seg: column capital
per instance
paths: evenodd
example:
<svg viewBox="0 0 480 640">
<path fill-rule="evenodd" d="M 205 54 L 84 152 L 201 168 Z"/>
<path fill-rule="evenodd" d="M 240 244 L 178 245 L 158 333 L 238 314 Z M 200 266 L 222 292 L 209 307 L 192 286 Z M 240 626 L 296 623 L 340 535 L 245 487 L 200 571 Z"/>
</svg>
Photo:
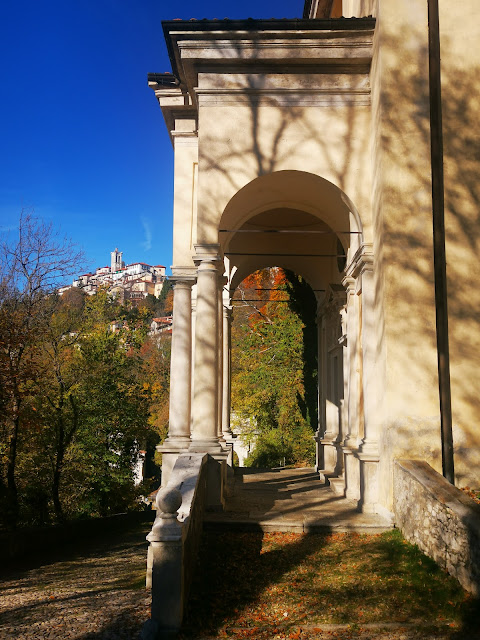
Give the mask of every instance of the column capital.
<svg viewBox="0 0 480 640">
<path fill-rule="evenodd" d="M 169 276 L 168 280 L 170 281 L 174 289 L 178 289 L 182 288 L 189 289 L 194 285 L 196 281 L 196 277 L 177 277 Z"/>
<path fill-rule="evenodd" d="M 346 278 L 356 278 L 365 272 L 373 271 L 374 265 L 373 247 L 371 243 L 364 243 L 356 252 L 346 270 Z"/>
<path fill-rule="evenodd" d="M 196 277 L 196 268 L 193 266 L 171 266 L 172 275 L 167 277 L 169 281 L 172 281 L 172 283 L 177 280 L 182 280 L 186 281 L 191 280 L 195 281 Z"/>
<path fill-rule="evenodd" d="M 350 293 L 353 293 L 355 289 L 355 278 L 354 278 L 350 276 L 345 276 L 342 281 L 343 286 L 344 286 L 347 293 L 347 297 Z"/>
<path fill-rule="evenodd" d="M 230 322 L 232 322 L 233 318 L 233 309 L 231 306 L 227 306 L 223 305 L 223 317 Z"/>
<path fill-rule="evenodd" d="M 194 244 L 195 252 L 193 256 L 193 260 L 196 266 L 200 267 L 205 264 L 212 264 L 216 268 L 223 263 L 220 246 L 219 244 Z"/>
</svg>

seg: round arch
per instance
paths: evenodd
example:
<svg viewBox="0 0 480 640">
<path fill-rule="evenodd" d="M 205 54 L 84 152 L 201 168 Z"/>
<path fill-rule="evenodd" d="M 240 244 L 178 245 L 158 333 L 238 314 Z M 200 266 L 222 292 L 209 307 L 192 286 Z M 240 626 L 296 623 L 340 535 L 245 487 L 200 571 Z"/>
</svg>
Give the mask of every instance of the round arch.
<svg viewBox="0 0 480 640">
<path fill-rule="evenodd" d="M 248 183 L 233 196 L 225 208 L 219 224 L 221 249 L 227 248 L 234 234 L 251 218 L 268 210 L 288 209 L 308 213 L 319 219 L 338 235 L 346 252 L 352 255 L 357 250 L 363 239 L 363 226 L 361 218 L 354 204 L 342 190 L 331 182 L 315 174 L 294 170 L 284 170 L 261 176 Z"/>
<path fill-rule="evenodd" d="M 319 296 L 332 283 L 340 284 L 345 264 L 350 262 L 363 240 L 363 225 L 357 210 L 346 194 L 334 184 L 319 176 L 308 172 L 292 170 L 285 170 L 258 177 L 239 190 L 228 203 L 222 215 L 219 228 L 219 242 L 226 259 L 227 271 L 230 277 L 230 290 L 234 290 L 247 274 L 265 267 L 278 266 L 302 275 Z"/>
</svg>

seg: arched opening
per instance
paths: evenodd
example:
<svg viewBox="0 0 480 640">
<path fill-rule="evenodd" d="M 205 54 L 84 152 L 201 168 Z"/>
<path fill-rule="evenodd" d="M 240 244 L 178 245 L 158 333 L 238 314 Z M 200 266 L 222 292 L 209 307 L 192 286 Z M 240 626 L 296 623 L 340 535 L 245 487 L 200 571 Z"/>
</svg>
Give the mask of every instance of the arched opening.
<svg viewBox="0 0 480 640">
<path fill-rule="evenodd" d="M 316 298 L 311 288 L 302 276 L 278 267 L 267 267 L 254 272 L 242 280 L 232 295 L 233 318 L 232 329 L 232 428 L 238 439 L 235 447 L 242 466 L 269 468 L 286 466 L 313 467 L 315 463 L 314 435 L 318 425 L 317 380 L 317 357 Z"/>
<path fill-rule="evenodd" d="M 309 345 L 317 362 L 316 467 L 326 479 L 345 478 L 344 445 L 354 441 L 356 447 L 362 435 L 360 418 L 362 408 L 360 331 L 361 289 L 354 295 L 356 276 L 346 278 L 352 271 L 352 266 L 363 245 L 363 231 L 358 213 L 345 194 L 333 184 L 315 175 L 296 171 L 284 171 L 258 178 L 239 191 L 226 207 L 219 227 L 219 241 L 224 254 L 228 281 L 223 303 L 230 304 L 234 292 L 249 274 L 276 266 L 288 273 L 299 274 L 315 297 L 316 345 Z M 350 475 L 353 479 L 351 497 L 359 498 L 359 463 L 356 457 Z M 347 298 L 350 298 L 350 326 L 352 335 L 349 349 L 347 338 Z M 313 354 L 303 352 L 303 359 Z"/>
<path fill-rule="evenodd" d="M 235 194 L 228 203 L 218 224 L 218 244 L 195 244 L 195 269 L 176 267 L 169 434 L 162 448 L 165 468 L 185 448 L 194 453 L 208 453 L 223 464 L 230 458 L 235 441 L 231 429 L 231 312 L 233 293 L 247 276 L 259 270 L 275 267 L 298 275 L 310 288 L 315 308 L 317 346 L 310 345 L 310 356 L 318 361 L 316 452 L 316 468 L 320 475 L 346 497 L 354 499 L 362 510 L 374 510 L 377 498 L 378 432 L 378 352 L 381 347 L 371 245 L 365 242 L 360 217 L 346 195 L 336 186 L 316 175 L 297 171 L 283 171 L 258 177 Z M 274 424 L 279 425 L 277 402 Z M 262 413 L 251 411 L 257 422 Z M 220 490 L 217 497 L 220 507 L 223 499 Z M 297 426 L 303 421 L 290 418 Z"/>
</svg>

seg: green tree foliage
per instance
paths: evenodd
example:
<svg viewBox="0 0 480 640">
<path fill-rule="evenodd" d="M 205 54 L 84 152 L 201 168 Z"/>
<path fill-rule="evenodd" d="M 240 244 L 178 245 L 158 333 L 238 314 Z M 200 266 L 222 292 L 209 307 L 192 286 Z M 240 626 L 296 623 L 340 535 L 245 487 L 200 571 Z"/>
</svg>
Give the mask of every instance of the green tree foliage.
<svg viewBox="0 0 480 640">
<path fill-rule="evenodd" d="M 33 421 L 27 402 L 32 393 L 32 386 L 36 378 L 42 373 L 38 366 L 36 349 L 48 326 L 50 305 L 49 298 L 63 278 L 70 275 L 77 269 L 82 257 L 68 240 L 60 238 L 51 227 L 29 213 L 23 212 L 20 217 L 18 229 L 14 236 L 6 234 L 0 239 L 0 462 L 0 504 L 5 521 L 14 527 L 19 515 L 19 503 L 17 481 L 18 447 L 24 431 Z"/>
<path fill-rule="evenodd" d="M 71 501 L 64 492 L 69 508 L 86 515 L 104 515 L 126 509 L 132 501 L 133 479 L 132 473 L 148 418 L 148 405 L 142 386 L 140 350 L 145 328 L 131 323 L 119 327 L 112 318 L 115 314 L 115 303 L 111 302 L 104 290 L 86 300 L 83 332 L 77 341 L 79 383 L 77 391 L 81 409 L 81 418 L 68 455 L 68 474 L 65 485 L 67 490 L 73 483 L 82 488 Z"/>
<path fill-rule="evenodd" d="M 284 460 L 286 464 L 312 464 L 314 458 L 313 433 L 316 428 L 316 402 L 311 393 L 312 382 L 316 385 L 316 347 L 314 317 L 315 301 L 312 290 L 298 277 L 277 268 L 260 270 L 242 282 L 236 296 L 237 302 L 232 335 L 232 409 L 235 425 L 240 428 L 243 438 L 255 445 L 247 461 L 252 466 L 276 466 Z"/>
<path fill-rule="evenodd" d="M 82 516 L 106 515 L 136 507 L 142 487 L 134 486 L 134 469 L 140 450 L 153 452 L 166 427 L 168 410 L 169 336 L 148 337 L 150 321 L 148 309 L 122 306 L 103 289 L 93 296 L 85 296 L 81 290 L 72 289 L 60 297 L 54 292 L 51 274 L 37 285 L 25 275 L 14 278 L 4 266 L 15 267 L 4 258 L 2 269 L 0 308 L 0 384 L 1 523 L 10 526 L 20 523 L 40 524 Z M 45 237 L 45 228 L 37 221 L 29 219 L 21 224 L 32 225 L 29 238 L 23 235 L 22 256 L 27 242 L 31 245 Z M 55 256 L 64 256 L 58 252 L 47 256 L 51 264 L 56 265 Z M 158 476 L 158 471 L 150 466 L 150 474 Z"/>
<path fill-rule="evenodd" d="M 145 435 L 145 441 L 144 448 L 146 452 L 147 476 L 154 476 L 154 468 L 150 472 L 149 465 L 150 461 L 154 458 L 158 466 L 161 467 L 161 454 L 155 451 L 155 445 L 164 441 L 168 433 L 169 407 L 170 369 L 171 345 L 171 335 L 167 333 L 162 333 L 146 340 L 142 346 L 140 354 L 142 359 L 143 390 L 148 399 L 149 406 L 148 429 Z"/>
</svg>

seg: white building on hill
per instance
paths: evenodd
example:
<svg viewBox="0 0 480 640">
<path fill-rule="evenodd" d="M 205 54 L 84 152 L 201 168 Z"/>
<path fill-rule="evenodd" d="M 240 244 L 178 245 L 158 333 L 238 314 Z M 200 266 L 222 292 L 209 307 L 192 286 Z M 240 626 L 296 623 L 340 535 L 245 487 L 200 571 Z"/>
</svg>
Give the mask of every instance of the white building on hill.
<svg viewBox="0 0 480 640">
<path fill-rule="evenodd" d="M 134 302 L 145 298 L 150 294 L 158 297 L 162 289 L 166 278 L 165 273 L 165 268 L 162 264 L 153 266 L 142 262 L 136 262 L 125 266 L 122 257 L 122 252 L 116 248 L 111 253 L 111 266 L 97 267 L 94 273 L 86 273 L 79 276 L 70 286 L 66 286 L 59 289 L 60 295 L 72 287 L 79 287 L 89 295 L 95 294 L 99 287 L 108 287 L 109 292 L 119 298 L 122 302 L 128 299 Z"/>
</svg>

